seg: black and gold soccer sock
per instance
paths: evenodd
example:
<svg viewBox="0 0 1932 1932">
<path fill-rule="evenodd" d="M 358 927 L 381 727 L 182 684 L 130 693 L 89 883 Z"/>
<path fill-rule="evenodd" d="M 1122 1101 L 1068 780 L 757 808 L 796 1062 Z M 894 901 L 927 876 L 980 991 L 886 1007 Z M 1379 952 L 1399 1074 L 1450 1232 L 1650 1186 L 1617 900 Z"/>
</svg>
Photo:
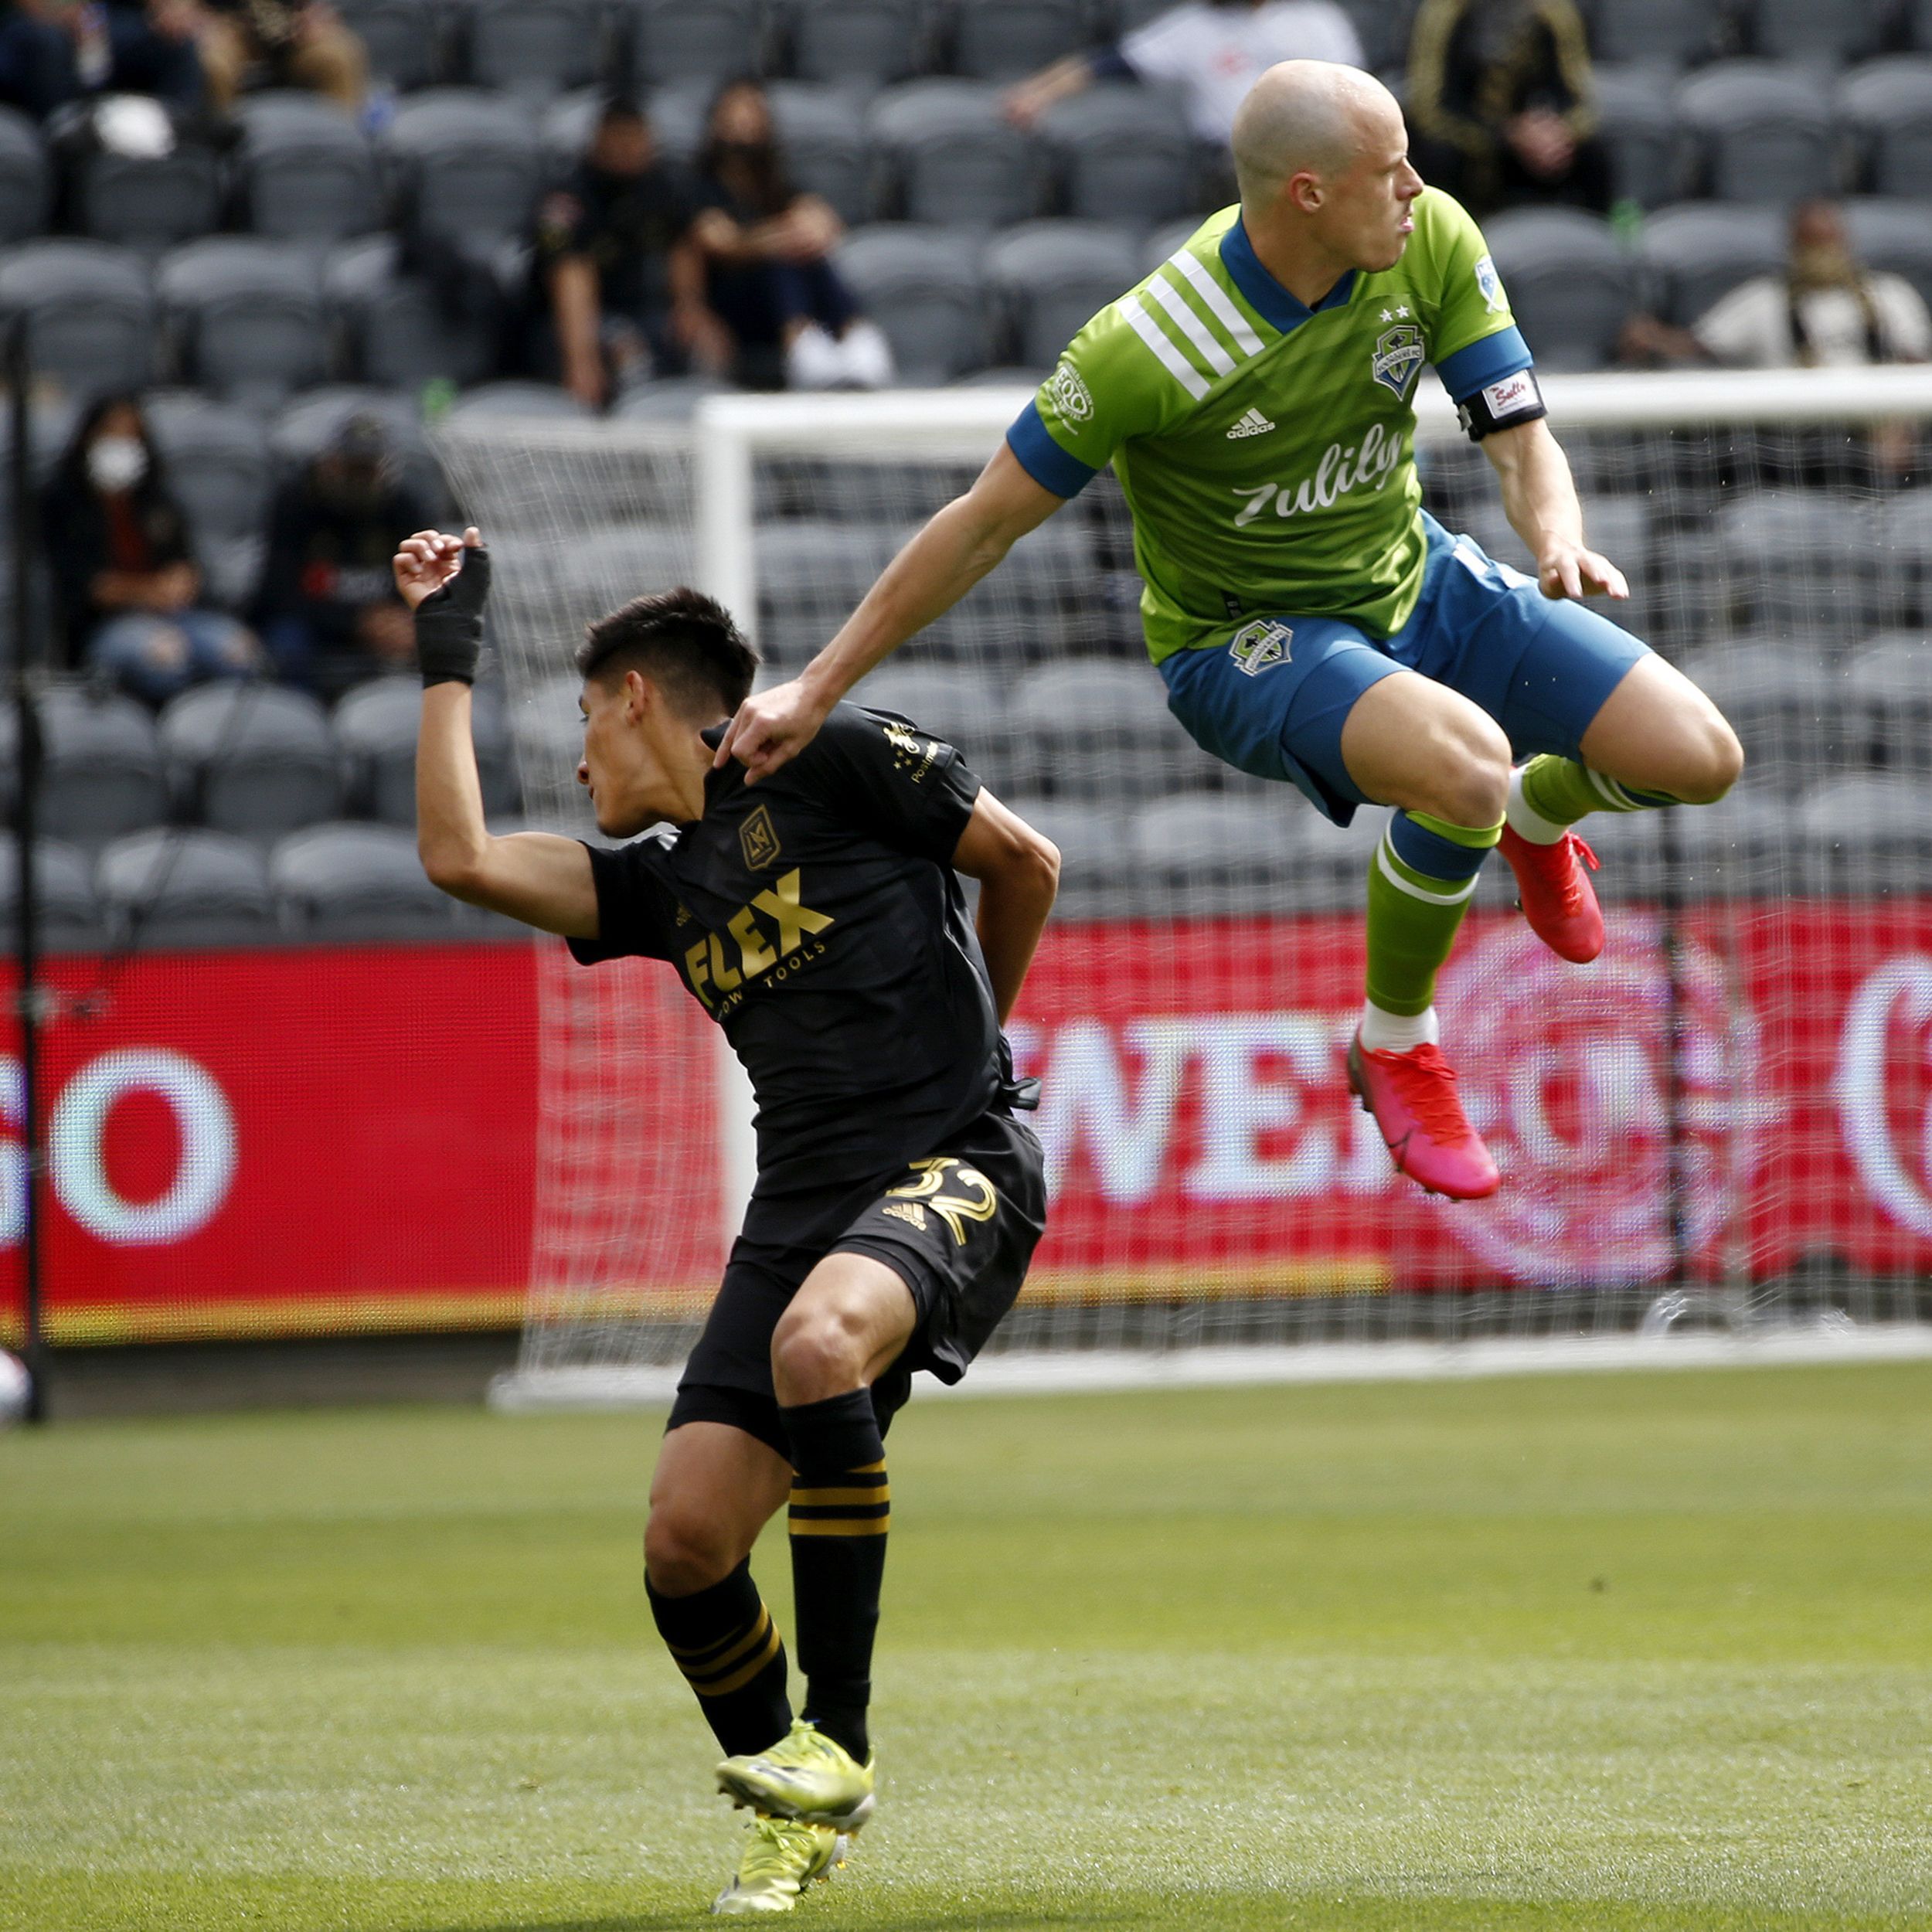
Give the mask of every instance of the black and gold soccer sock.
<svg viewBox="0 0 1932 1932">
<path fill-rule="evenodd" d="M 889 1492 L 881 1433 L 869 1389 L 860 1389 L 825 1400 L 781 1409 L 794 1472 L 789 1512 L 798 1658 L 808 1682 L 804 1716 L 862 1763 L 869 1754 L 867 1724 L 870 1662 L 878 1619 L 889 1516 Z"/>
<path fill-rule="evenodd" d="M 785 1653 L 780 1634 L 753 1580 L 747 1560 L 718 1583 L 689 1596 L 671 1597 L 661 1594 L 646 1578 L 647 1594 L 657 1628 L 679 1668 L 699 1699 L 702 1710 L 726 1755 L 747 1755 L 763 1750 L 785 1735 L 791 1725 Z"/>
</svg>

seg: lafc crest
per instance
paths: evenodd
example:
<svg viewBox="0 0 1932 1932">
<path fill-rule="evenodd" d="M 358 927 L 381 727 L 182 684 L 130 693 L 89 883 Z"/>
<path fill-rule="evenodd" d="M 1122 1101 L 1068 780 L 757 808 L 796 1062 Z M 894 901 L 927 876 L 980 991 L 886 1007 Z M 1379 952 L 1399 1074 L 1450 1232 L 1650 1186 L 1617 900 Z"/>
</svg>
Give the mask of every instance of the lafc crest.
<svg viewBox="0 0 1932 1932">
<path fill-rule="evenodd" d="M 741 822 L 739 835 L 742 854 L 747 869 L 755 872 L 763 870 L 774 865 L 781 855 L 781 845 L 767 807 L 760 804 Z"/>
<path fill-rule="evenodd" d="M 1373 379 L 1404 400 L 1426 356 L 1421 329 L 1413 323 L 1400 323 L 1385 331 L 1378 339 L 1371 359 Z"/>
</svg>

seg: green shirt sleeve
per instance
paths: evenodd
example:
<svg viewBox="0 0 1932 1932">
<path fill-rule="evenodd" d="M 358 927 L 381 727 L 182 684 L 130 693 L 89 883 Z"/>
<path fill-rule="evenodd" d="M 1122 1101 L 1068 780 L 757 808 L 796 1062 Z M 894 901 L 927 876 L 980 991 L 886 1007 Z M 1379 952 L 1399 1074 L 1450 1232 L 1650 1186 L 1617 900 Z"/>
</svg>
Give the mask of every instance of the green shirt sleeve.
<svg viewBox="0 0 1932 1932">
<path fill-rule="evenodd" d="M 1427 189 L 1414 204 L 1418 234 L 1428 267 L 1430 298 L 1425 301 L 1424 325 L 1429 357 L 1452 399 L 1461 403 L 1482 387 L 1532 366 L 1533 359 L 1515 325 L 1505 291 L 1478 224 L 1461 205 L 1440 190 Z"/>
</svg>

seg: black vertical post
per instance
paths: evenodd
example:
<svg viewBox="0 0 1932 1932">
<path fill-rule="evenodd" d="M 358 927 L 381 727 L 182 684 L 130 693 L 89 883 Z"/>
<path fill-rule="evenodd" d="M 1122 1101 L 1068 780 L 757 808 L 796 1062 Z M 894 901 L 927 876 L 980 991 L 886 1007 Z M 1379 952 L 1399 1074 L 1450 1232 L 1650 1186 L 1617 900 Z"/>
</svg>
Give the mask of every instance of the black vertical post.
<svg viewBox="0 0 1932 1932">
<path fill-rule="evenodd" d="M 1670 1287 L 1681 1294 L 1689 1288 L 1692 1244 L 1686 1111 L 1688 1030 L 1682 927 L 1683 906 L 1683 854 L 1677 825 L 1677 808 L 1672 806 L 1658 813 L 1661 880 L 1658 906 L 1660 945 L 1665 990 L 1665 1128 L 1666 1161 L 1666 1206 L 1672 1264 Z"/>
<path fill-rule="evenodd" d="M 25 315 L 17 317 L 8 335 L 5 356 L 11 417 L 10 481 L 12 495 L 13 568 L 12 614 L 18 746 L 15 832 L 17 849 L 16 996 L 23 1096 L 22 1130 L 25 1172 L 22 1250 L 25 1310 L 25 1361 L 31 1380 L 26 1420 L 43 1422 L 47 1415 L 47 1371 L 43 1310 L 43 1240 L 46 1174 L 39 1059 L 41 1013 L 39 893 L 36 867 L 37 808 L 43 762 L 39 703 L 40 643 L 32 618 L 31 587 L 36 534 L 29 421 L 31 360 Z"/>
</svg>

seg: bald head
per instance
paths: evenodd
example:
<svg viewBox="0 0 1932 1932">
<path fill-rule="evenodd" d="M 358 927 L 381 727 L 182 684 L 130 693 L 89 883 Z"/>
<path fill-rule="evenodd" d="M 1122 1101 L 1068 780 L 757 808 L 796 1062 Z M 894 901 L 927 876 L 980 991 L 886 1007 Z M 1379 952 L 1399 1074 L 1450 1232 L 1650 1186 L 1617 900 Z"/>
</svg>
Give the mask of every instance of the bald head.
<svg viewBox="0 0 1932 1932">
<path fill-rule="evenodd" d="M 1344 64 L 1297 60 L 1268 68 L 1249 92 L 1237 113 L 1233 134 L 1233 158 L 1243 207 L 1257 213 L 1271 206 L 1294 175 L 1305 171 L 1326 179 L 1343 172 L 1364 152 L 1387 141 L 1401 141 L 1402 114 L 1392 94 L 1371 75 Z"/>
</svg>

